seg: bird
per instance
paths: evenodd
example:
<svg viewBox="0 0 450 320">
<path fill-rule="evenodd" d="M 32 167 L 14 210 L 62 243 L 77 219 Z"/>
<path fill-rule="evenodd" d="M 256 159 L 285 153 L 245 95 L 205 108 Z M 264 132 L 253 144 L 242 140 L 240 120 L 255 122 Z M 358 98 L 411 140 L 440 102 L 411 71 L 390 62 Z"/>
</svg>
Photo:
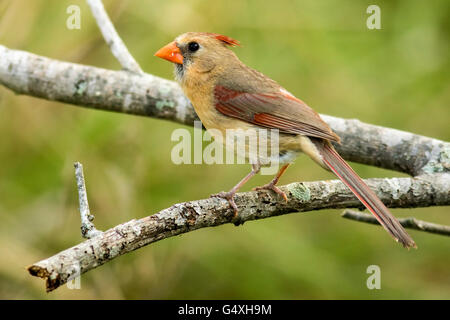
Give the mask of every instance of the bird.
<svg viewBox="0 0 450 320">
<path fill-rule="evenodd" d="M 274 191 L 287 201 L 287 195 L 275 185 L 291 163 L 302 153 L 308 155 L 312 160 L 323 168 L 335 174 L 354 194 L 394 239 L 406 248 L 417 247 L 415 242 L 377 196 L 338 153 L 331 142 L 340 143 L 340 138 L 321 118 L 319 114 L 276 82 L 260 72 L 249 67 L 238 58 L 232 48 L 240 45 L 240 42 L 230 37 L 216 33 L 202 32 L 188 32 L 178 36 L 174 40 L 157 51 L 154 56 L 173 62 L 175 78 L 192 104 L 204 127 L 212 133 L 213 138 L 219 140 L 227 146 L 227 140 L 221 139 L 220 135 L 224 136 L 228 130 L 278 130 L 278 153 L 276 158 L 271 156 L 249 155 L 252 160 L 252 170 L 228 192 L 223 192 L 213 195 L 226 199 L 238 218 L 238 209 L 234 199 L 236 192 L 249 180 L 260 171 L 261 167 L 276 162 L 281 167 L 272 181 L 256 190 L 268 189 Z M 273 139 L 271 134 L 266 140 Z"/>
</svg>

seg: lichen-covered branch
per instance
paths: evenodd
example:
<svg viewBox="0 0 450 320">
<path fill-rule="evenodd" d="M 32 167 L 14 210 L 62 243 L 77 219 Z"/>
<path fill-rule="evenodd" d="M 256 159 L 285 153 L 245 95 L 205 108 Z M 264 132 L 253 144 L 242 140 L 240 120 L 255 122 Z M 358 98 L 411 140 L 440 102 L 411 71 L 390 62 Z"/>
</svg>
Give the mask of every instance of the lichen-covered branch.
<svg viewBox="0 0 450 320">
<path fill-rule="evenodd" d="M 404 228 L 414 229 L 417 230 L 441 235 L 450 236 L 450 226 L 441 225 L 417 219 L 413 217 L 407 217 L 409 218 L 397 219 Z M 348 219 L 377 225 L 381 226 L 374 216 L 369 214 L 363 213 L 348 209 L 343 212 L 342 217 Z"/>
<path fill-rule="evenodd" d="M 45 279 L 47 291 L 53 290 L 65 283 L 75 275 L 81 274 L 93 269 L 121 255 L 160 240 L 202 228 L 218 226 L 232 221 L 234 213 L 226 200 L 214 197 L 207 199 L 176 204 L 151 216 L 136 220 L 132 220 L 108 230 L 99 235 L 46 259 L 36 263 L 28 268 L 30 274 Z M 275 193 L 264 191 L 240 193 L 236 195 L 236 202 L 243 222 L 271 217 L 298 211 L 303 212 L 331 208 L 361 207 L 361 203 L 354 196 L 339 180 L 328 181 L 295 183 L 280 187 L 288 196 L 289 201 L 280 200 L 279 196 Z M 414 178 L 371 179 L 365 180 L 386 205 L 393 208 L 399 207 L 406 208 L 421 207 L 437 205 L 450 205 L 450 173 L 439 173 Z M 380 236 L 386 237 L 385 232 L 380 232 Z"/>
<path fill-rule="evenodd" d="M 114 55 L 121 65 L 125 70 L 137 73 L 142 75 L 143 71 L 130 53 L 115 29 L 107 14 L 105 9 L 101 0 L 87 0 L 88 4 L 100 30 L 113 55 Z"/>
<path fill-rule="evenodd" d="M 139 75 L 123 71 L 116 71 L 59 61 L 17 50 L 12 50 L 0 45 L 0 84 L 18 93 L 85 107 L 165 119 L 191 125 L 198 119 L 189 101 L 184 95 L 177 83 L 148 74 Z"/>
<path fill-rule="evenodd" d="M 408 132 L 373 125 L 362 122 L 356 119 L 343 119 L 322 115 L 323 119 L 328 122 L 335 132 L 342 138 L 342 144 L 336 147 L 342 156 L 343 154 L 347 160 L 406 173 L 414 176 L 422 174 L 429 174 L 437 172 L 450 172 L 450 143 L 422 136 Z"/>
<path fill-rule="evenodd" d="M 169 120 L 184 124 L 191 125 L 198 119 L 189 101 L 184 95 L 178 84 L 146 73 L 139 75 L 123 71 L 115 71 L 54 60 L 22 51 L 9 49 L 0 45 L 0 84 L 18 93 L 68 103 L 79 106 L 151 117 Z M 324 119 L 342 139 L 342 145 L 336 146 L 340 154 L 348 160 L 390 169 L 414 175 L 437 172 L 450 172 L 450 143 L 393 129 L 370 125 L 356 120 L 349 120 L 323 115 Z"/>
</svg>

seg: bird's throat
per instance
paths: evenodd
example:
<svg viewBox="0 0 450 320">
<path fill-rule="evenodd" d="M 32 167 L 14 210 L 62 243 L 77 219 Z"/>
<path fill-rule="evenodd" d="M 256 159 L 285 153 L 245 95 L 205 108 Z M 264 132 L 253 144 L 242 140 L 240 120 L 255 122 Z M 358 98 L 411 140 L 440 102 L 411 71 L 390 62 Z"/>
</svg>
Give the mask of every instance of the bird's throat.
<svg viewBox="0 0 450 320">
<path fill-rule="evenodd" d="M 179 64 L 175 63 L 174 66 L 174 73 L 176 81 L 180 83 L 183 82 L 185 74 L 185 69 L 184 64 Z"/>
</svg>

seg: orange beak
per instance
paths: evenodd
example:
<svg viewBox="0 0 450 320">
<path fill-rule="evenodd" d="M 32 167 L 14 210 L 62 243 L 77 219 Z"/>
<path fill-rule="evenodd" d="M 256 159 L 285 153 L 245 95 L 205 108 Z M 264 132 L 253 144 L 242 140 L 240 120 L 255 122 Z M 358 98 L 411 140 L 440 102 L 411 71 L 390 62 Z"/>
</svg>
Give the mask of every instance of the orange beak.
<svg viewBox="0 0 450 320">
<path fill-rule="evenodd" d="M 183 64 L 183 57 L 180 50 L 177 46 L 175 42 L 171 42 L 157 51 L 154 55 L 161 58 L 177 64 Z"/>
</svg>

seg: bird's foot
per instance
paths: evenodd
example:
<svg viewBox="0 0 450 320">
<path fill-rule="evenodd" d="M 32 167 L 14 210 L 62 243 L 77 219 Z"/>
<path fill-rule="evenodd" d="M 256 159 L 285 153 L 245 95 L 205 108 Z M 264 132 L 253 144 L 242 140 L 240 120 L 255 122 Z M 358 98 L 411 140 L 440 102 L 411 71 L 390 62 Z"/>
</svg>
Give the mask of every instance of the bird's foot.
<svg viewBox="0 0 450 320">
<path fill-rule="evenodd" d="M 285 201 L 288 202 L 287 194 L 280 189 L 273 183 L 269 183 L 265 185 L 260 187 L 253 188 L 254 191 L 265 190 L 271 190 L 282 196 Z"/>
<path fill-rule="evenodd" d="M 237 206 L 234 200 L 234 198 L 235 192 L 225 192 L 221 192 L 216 194 L 213 194 L 209 197 L 215 197 L 222 198 L 228 201 L 229 205 L 233 209 L 234 213 L 232 220 L 233 223 L 237 226 L 238 226 L 243 223 L 239 215 Z"/>
</svg>

